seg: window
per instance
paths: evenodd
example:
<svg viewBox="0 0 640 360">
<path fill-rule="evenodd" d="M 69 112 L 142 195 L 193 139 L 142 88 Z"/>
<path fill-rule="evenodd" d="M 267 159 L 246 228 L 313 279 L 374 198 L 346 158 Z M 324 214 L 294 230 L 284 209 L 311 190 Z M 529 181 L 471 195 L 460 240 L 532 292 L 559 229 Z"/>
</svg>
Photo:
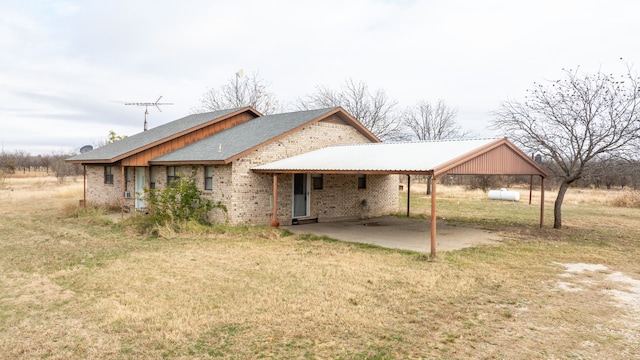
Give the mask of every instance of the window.
<svg viewBox="0 0 640 360">
<path fill-rule="evenodd" d="M 151 189 L 155 189 L 155 184 L 156 174 L 155 167 L 151 166 L 149 169 L 149 173 L 150 181 L 149 188 Z"/>
<path fill-rule="evenodd" d="M 312 174 L 312 186 L 314 190 L 324 189 L 323 188 L 323 174 Z"/>
<path fill-rule="evenodd" d="M 366 174 L 359 174 L 358 177 L 358 189 L 366 189 Z"/>
<path fill-rule="evenodd" d="M 104 169 L 104 183 L 107 184 L 114 184 L 113 166 L 105 166 Z"/>
<path fill-rule="evenodd" d="M 213 186 L 213 166 L 205 166 L 204 171 L 204 181 L 205 179 L 204 188 L 206 190 L 212 190 Z"/>
<path fill-rule="evenodd" d="M 179 179 L 179 172 L 176 168 L 175 166 L 168 166 L 167 169 L 167 186 L 173 186 L 175 181 Z"/>
</svg>

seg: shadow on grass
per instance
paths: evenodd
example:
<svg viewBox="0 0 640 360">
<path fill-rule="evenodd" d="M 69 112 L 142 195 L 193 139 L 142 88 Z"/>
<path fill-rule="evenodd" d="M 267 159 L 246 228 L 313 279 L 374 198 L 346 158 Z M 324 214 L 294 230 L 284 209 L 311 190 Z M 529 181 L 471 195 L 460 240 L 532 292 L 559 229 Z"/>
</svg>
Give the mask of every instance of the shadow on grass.
<svg viewBox="0 0 640 360">
<path fill-rule="evenodd" d="M 364 243 L 356 242 L 349 242 L 343 241 L 329 237 L 325 235 L 319 236 L 309 233 L 299 234 L 298 239 L 303 241 L 310 242 L 321 242 L 335 244 L 340 244 L 344 246 L 360 249 L 371 250 L 387 253 L 391 253 L 407 255 L 424 255 L 423 253 L 411 250 L 388 248 L 373 244 Z"/>
</svg>

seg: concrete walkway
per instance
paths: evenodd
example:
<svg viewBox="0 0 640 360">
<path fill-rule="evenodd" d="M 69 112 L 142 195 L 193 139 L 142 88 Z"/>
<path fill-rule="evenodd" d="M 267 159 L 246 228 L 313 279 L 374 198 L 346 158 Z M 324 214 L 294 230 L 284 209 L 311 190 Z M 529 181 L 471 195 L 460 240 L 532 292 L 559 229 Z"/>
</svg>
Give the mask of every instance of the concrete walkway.
<svg viewBox="0 0 640 360">
<path fill-rule="evenodd" d="M 403 219 L 389 216 L 369 219 L 333 222 L 325 222 L 285 226 L 281 226 L 295 233 L 310 233 L 320 236 L 324 235 L 334 239 L 345 241 L 372 244 L 387 248 L 392 248 L 425 252 L 430 252 L 430 225 L 429 220 L 423 220 Z M 444 222 L 438 221 L 436 227 L 437 251 L 449 251 L 484 244 L 499 244 L 501 239 L 498 235 L 484 230 L 474 229 L 448 225 Z"/>
</svg>

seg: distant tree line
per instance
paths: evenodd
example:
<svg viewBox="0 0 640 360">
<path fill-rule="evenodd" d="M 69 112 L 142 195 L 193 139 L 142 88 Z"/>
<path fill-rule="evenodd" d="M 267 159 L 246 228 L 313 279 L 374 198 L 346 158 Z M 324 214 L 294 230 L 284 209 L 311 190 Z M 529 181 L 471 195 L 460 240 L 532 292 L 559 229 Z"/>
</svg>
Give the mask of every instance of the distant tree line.
<svg viewBox="0 0 640 360">
<path fill-rule="evenodd" d="M 77 154 L 73 153 L 56 153 L 41 155 L 31 155 L 24 151 L 18 150 L 11 152 L 2 150 L 0 153 L 0 171 L 4 174 L 17 174 L 32 175 L 38 173 L 43 173 L 55 175 L 60 181 L 64 181 L 68 177 L 75 177 L 83 174 L 83 170 L 81 166 L 68 163 L 64 160 Z"/>
</svg>

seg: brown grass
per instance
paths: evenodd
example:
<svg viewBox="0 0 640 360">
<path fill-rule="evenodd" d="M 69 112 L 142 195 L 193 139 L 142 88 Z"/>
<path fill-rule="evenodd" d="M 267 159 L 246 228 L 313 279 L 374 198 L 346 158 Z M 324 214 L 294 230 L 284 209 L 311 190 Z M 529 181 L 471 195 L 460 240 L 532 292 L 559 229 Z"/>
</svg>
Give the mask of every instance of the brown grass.
<svg viewBox="0 0 640 360">
<path fill-rule="evenodd" d="M 640 312 L 611 296 L 614 290 L 634 296 L 632 284 L 612 282 L 608 276 L 619 272 L 640 280 L 637 264 L 640 210 L 610 207 L 605 204 L 581 203 L 577 195 L 565 204 L 567 230 L 537 229 L 537 202 L 530 206 L 527 198 L 519 203 L 489 201 L 484 194 L 439 186 L 439 215 L 455 223 L 489 228 L 507 237 L 503 246 L 470 248 L 442 254 L 436 261 L 426 261 L 420 254 L 382 249 L 309 236 L 292 236 L 272 228 L 240 228 L 167 235 L 159 239 L 143 239 L 128 229 L 104 220 L 100 211 L 73 211 L 82 195 L 82 183 L 59 184 L 55 181 L 8 179 L 13 191 L 0 190 L 0 334 L 0 358 L 112 358 L 117 359 L 140 358 L 343 358 L 347 359 L 436 358 L 525 358 L 530 359 L 575 358 L 627 359 L 640 354 Z M 567 276 L 565 263 L 602 264 L 606 269 Z M 428 212 L 428 197 L 418 194 L 413 196 L 415 214 Z M 548 196 L 546 207 L 552 206 L 552 197 Z"/>
</svg>

